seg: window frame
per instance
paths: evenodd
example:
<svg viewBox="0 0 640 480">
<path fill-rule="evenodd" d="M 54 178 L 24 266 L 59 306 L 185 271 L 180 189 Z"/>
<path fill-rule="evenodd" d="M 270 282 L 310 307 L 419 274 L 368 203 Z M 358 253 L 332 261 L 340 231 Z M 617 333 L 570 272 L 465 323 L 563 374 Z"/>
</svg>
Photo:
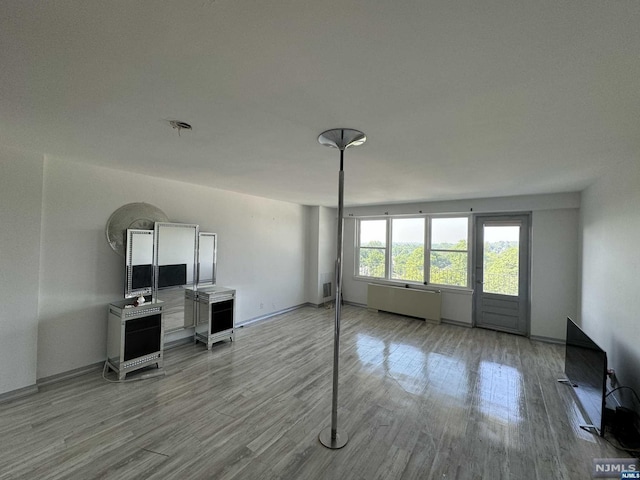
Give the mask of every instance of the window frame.
<svg viewBox="0 0 640 480">
<path fill-rule="evenodd" d="M 389 244 L 390 238 L 389 225 L 387 217 L 368 217 L 364 218 L 358 218 L 356 223 L 355 238 L 355 268 L 354 275 L 358 278 L 364 278 L 372 280 L 384 280 L 388 277 L 389 271 Z M 384 253 L 384 277 L 379 277 L 360 275 L 360 252 L 361 248 L 369 250 L 382 250 Z M 363 247 L 360 245 L 361 241 L 361 229 L 360 225 L 362 220 L 367 221 L 377 221 L 384 220 L 386 221 L 385 234 L 385 245 L 381 247 L 377 247 L 367 246 Z"/>
<path fill-rule="evenodd" d="M 435 215 L 429 215 L 427 220 L 428 226 L 428 235 L 426 239 L 428 243 L 425 249 L 425 265 L 428 259 L 428 268 L 427 275 L 425 275 L 428 279 L 426 284 L 431 285 L 435 285 L 448 288 L 465 289 L 471 289 L 471 274 L 472 250 L 471 246 L 472 242 L 472 216 L 460 214 L 439 214 Z M 466 253 L 466 285 L 439 284 L 431 282 L 431 265 L 430 260 L 432 252 L 455 253 Z M 432 221 L 435 219 L 446 219 L 449 218 L 467 218 L 467 239 L 466 250 L 432 249 L 432 230 L 433 232 Z"/>
<path fill-rule="evenodd" d="M 356 217 L 355 235 L 354 242 L 354 279 L 387 283 L 397 285 L 420 285 L 437 287 L 441 289 L 470 290 L 472 279 L 471 271 L 472 259 L 472 214 L 430 214 L 408 215 L 393 215 L 362 217 Z M 452 252 L 466 254 L 467 266 L 466 274 L 467 282 L 465 286 L 435 283 L 431 283 L 431 247 L 432 219 L 438 218 L 467 218 L 467 241 L 466 250 L 452 250 Z M 408 219 L 411 218 L 423 218 L 425 223 L 423 244 L 424 256 L 423 262 L 424 282 L 409 280 L 396 279 L 392 278 L 393 273 L 392 268 L 392 229 L 393 219 Z M 385 247 L 360 247 L 361 221 L 386 220 L 386 240 Z M 377 248 L 385 252 L 384 277 L 373 277 L 360 274 L 360 248 L 370 249 Z M 435 249 L 436 252 L 447 252 L 448 250 Z"/>
<path fill-rule="evenodd" d="M 423 215 L 404 215 L 402 216 L 389 216 L 387 223 L 387 233 L 389 249 L 388 254 L 388 264 L 385 270 L 388 271 L 388 276 L 387 280 L 404 284 L 408 283 L 420 285 L 426 284 L 428 276 L 425 267 L 426 242 L 428 238 L 428 218 Z M 423 230 L 423 236 L 422 240 L 423 254 L 423 281 L 421 282 L 413 280 L 393 278 L 393 226 L 394 220 L 419 219 L 420 218 L 424 220 Z"/>
</svg>

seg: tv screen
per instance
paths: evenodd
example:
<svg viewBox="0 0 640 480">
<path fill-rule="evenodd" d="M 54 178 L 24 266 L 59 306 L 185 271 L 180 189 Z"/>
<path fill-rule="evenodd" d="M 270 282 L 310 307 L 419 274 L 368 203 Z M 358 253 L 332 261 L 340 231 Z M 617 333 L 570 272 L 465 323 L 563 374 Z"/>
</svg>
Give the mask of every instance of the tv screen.
<svg viewBox="0 0 640 480">
<path fill-rule="evenodd" d="M 567 318 L 567 326 L 565 360 L 565 373 L 575 392 L 577 397 L 588 416 L 592 426 L 596 429 L 600 435 L 604 436 L 604 414 L 607 372 L 607 359 L 606 352 L 602 349 L 569 318 Z"/>
<path fill-rule="evenodd" d="M 177 264 L 173 265 L 163 265 L 158 267 L 158 288 L 164 288 L 174 286 L 181 286 L 187 284 L 187 268 L 186 264 Z"/>
<path fill-rule="evenodd" d="M 132 265 L 131 290 L 137 290 L 151 288 L 152 286 L 152 264 L 146 264 L 144 265 Z"/>
</svg>

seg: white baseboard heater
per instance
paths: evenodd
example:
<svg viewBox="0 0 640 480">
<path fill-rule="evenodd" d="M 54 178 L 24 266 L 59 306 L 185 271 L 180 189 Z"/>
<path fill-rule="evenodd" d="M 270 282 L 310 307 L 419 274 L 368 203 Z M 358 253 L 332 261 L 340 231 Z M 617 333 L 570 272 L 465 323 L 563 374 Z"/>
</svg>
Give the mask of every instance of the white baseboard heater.
<svg viewBox="0 0 640 480">
<path fill-rule="evenodd" d="M 440 323 L 441 317 L 441 293 L 438 291 L 432 291 L 375 284 L 368 284 L 367 307 L 371 309 L 420 318 L 433 322 Z"/>
</svg>

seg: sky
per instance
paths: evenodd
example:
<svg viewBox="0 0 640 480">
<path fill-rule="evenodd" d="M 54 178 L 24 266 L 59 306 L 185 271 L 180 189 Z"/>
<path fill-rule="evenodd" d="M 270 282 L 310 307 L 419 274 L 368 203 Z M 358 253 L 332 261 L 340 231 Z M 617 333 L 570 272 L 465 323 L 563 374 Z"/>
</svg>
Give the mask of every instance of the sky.
<svg viewBox="0 0 640 480">
<path fill-rule="evenodd" d="M 467 239 L 468 223 L 467 217 L 460 217 L 458 218 L 435 218 L 432 220 L 433 236 L 433 243 L 455 243 L 462 239 Z M 401 242 L 424 242 L 424 218 L 397 218 L 393 220 L 393 240 Z M 361 222 L 361 242 L 365 244 L 373 240 L 385 241 L 385 231 L 386 219 Z"/>
<path fill-rule="evenodd" d="M 519 241 L 520 226 L 512 225 L 508 225 L 504 226 L 484 226 L 484 242 L 509 241 Z"/>
<path fill-rule="evenodd" d="M 467 238 L 468 226 L 468 217 L 442 218 L 432 218 L 432 240 L 434 244 L 445 243 L 456 243 L 460 240 Z M 395 218 L 393 222 L 393 241 L 404 242 L 424 242 L 424 223 L 422 218 Z M 484 236 L 485 242 L 507 241 L 518 241 L 520 227 L 512 225 L 501 226 L 487 225 L 484 229 Z M 361 221 L 361 242 L 365 244 L 373 240 L 378 240 L 385 244 L 385 231 L 386 219 Z"/>
</svg>

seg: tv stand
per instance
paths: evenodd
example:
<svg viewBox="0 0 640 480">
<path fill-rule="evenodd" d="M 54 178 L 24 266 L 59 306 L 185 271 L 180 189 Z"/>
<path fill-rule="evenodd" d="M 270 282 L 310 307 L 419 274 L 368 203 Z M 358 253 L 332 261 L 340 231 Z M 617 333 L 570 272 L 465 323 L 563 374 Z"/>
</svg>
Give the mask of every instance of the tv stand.
<svg viewBox="0 0 640 480">
<path fill-rule="evenodd" d="M 561 378 L 556 380 L 559 381 L 557 382 L 564 384 L 569 385 L 567 386 L 577 387 L 577 385 L 572 383 L 569 379 L 565 378 Z"/>
<path fill-rule="evenodd" d="M 592 434 L 602 436 L 602 433 L 599 428 L 594 425 L 590 424 L 582 424 L 578 427 Z M 567 378 L 557 378 L 558 383 L 564 384 L 570 387 L 575 388 L 579 388 L 579 386 L 571 381 Z"/>
<path fill-rule="evenodd" d="M 580 428 L 586 431 L 595 435 L 600 435 L 600 431 L 599 430 L 596 426 L 589 424 L 582 424 L 584 425 L 579 425 Z"/>
</svg>

